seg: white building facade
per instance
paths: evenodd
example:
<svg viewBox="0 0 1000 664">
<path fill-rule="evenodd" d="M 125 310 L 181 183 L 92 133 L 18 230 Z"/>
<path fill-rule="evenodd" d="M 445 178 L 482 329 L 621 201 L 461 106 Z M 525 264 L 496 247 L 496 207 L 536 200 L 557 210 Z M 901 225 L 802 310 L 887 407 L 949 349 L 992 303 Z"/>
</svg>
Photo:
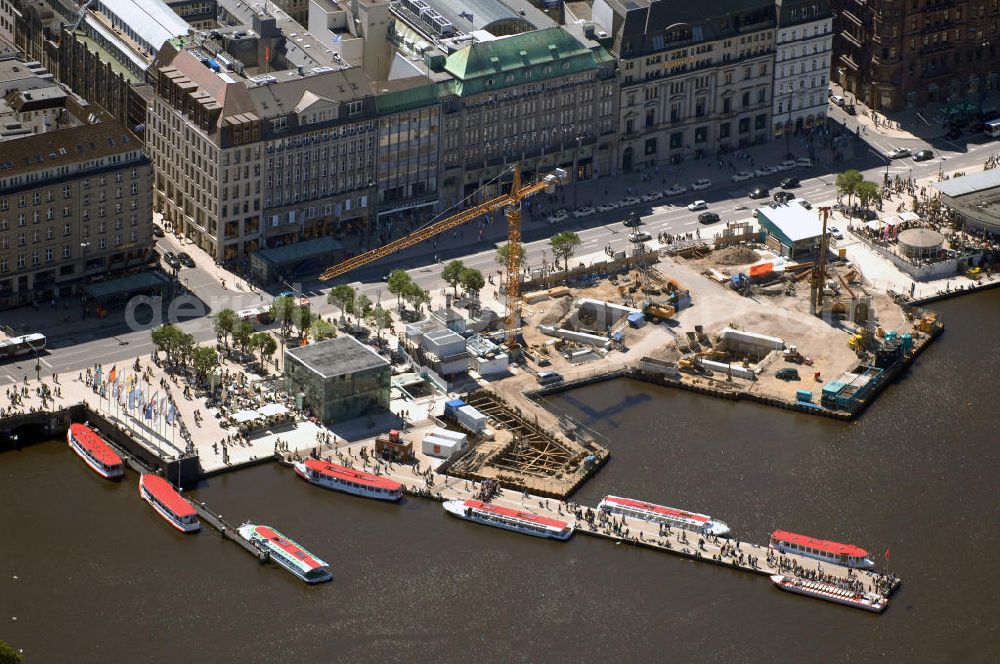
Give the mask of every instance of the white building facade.
<svg viewBox="0 0 1000 664">
<path fill-rule="evenodd" d="M 827 118 L 829 73 L 831 64 L 833 35 L 831 6 L 827 0 L 776 0 L 778 25 L 776 30 L 772 120 L 774 137 L 793 135 L 824 124 Z"/>
</svg>

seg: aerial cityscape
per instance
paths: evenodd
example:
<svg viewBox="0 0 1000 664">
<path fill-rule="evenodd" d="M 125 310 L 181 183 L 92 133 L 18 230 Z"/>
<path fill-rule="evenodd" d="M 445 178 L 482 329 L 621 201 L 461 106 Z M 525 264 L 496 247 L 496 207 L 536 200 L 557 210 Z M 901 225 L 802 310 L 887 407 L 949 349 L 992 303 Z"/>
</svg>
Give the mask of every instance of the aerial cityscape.
<svg viewBox="0 0 1000 664">
<path fill-rule="evenodd" d="M 0 517 L 0 664 L 32 662 L 635 661 L 996 661 L 998 576 L 993 570 L 1000 420 L 987 404 L 1000 370 L 1000 3 L 941 0 L 712 0 L 699 7 L 662 0 L 0 0 Z"/>
</svg>

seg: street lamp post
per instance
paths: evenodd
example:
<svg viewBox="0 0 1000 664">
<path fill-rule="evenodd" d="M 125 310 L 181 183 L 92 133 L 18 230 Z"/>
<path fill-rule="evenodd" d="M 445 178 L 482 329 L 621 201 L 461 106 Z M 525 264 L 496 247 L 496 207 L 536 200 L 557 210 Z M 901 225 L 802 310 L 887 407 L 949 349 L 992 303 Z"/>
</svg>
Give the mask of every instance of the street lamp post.
<svg viewBox="0 0 1000 664">
<path fill-rule="evenodd" d="M 585 136 L 582 132 L 575 137 L 576 145 L 576 149 L 574 154 L 573 181 L 573 209 L 577 209 L 577 204 L 579 176 L 579 154 L 582 141 L 585 137 Z"/>
</svg>

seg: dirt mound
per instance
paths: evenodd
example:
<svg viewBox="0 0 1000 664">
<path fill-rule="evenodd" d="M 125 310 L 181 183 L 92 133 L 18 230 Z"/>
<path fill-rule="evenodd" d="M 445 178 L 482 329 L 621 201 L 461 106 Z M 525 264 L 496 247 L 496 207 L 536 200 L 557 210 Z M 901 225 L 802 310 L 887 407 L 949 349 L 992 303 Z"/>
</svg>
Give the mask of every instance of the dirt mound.
<svg viewBox="0 0 1000 664">
<path fill-rule="evenodd" d="M 759 254 L 754 250 L 748 247 L 736 246 L 732 246 L 721 250 L 715 253 L 712 261 L 722 265 L 740 265 L 752 263 L 759 259 Z"/>
</svg>

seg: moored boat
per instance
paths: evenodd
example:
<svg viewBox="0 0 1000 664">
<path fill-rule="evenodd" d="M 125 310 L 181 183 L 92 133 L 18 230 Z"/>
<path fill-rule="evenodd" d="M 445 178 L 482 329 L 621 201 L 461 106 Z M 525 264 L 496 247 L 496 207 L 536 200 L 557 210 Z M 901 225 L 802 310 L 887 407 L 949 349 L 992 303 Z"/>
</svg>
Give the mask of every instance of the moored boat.
<svg viewBox="0 0 1000 664">
<path fill-rule="evenodd" d="M 106 479 L 117 479 L 123 477 L 124 473 L 122 459 L 98 433 L 85 424 L 72 423 L 67 431 L 67 441 L 69 445 L 87 464 L 93 470 Z"/>
<path fill-rule="evenodd" d="M 869 558 L 866 550 L 856 546 L 817 538 L 781 530 L 772 531 L 768 548 L 779 552 L 799 555 L 850 568 L 869 569 L 874 568 L 874 562 Z"/>
<path fill-rule="evenodd" d="M 150 504 L 156 512 L 177 529 L 186 533 L 198 531 L 200 527 L 197 513 L 191 503 L 180 495 L 165 479 L 153 474 L 142 474 L 139 481 L 140 496 Z"/>
<path fill-rule="evenodd" d="M 300 545 L 269 526 L 246 523 L 239 527 L 238 531 L 243 538 L 268 552 L 270 558 L 307 583 L 313 584 L 328 581 L 332 579 L 328 563 L 316 557 Z"/>
<path fill-rule="evenodd" d="M 456 517 L 491 526 L 515 531 L 539 537 L 561 540 L 567 540 L 574 533 L 575 525 L 555 519 L 492 504 L 473 499 L 467 500 L 449 500 L 444 502 L 444 509 Z"/>
<path fill-rule="evenodd" d="M 385 477 L 353 469 L 326 461 L 314 459 L 308 459 L 294 464 L 295 472 L 305 480 L 318 486 L 355 495 L 386 501 L 396 501 L 402 498 L 402 484 Z"/>
<path fill-rule="evenodd" d="M 632 499 L 609 495 L 604 497 L 597 507 L 611 513 L 697 532 L 704 535 L 713 535 L 723 537 L 728 536 L 730 532 L 729 526 L 723 522 L 707 515 L 654 504 Z"/>
<path fill-rule="evenodd" d="M 845 589 L 835 585 L 786 575 L 771 575 L 771 581 L 782 590 L 873 612 L 880 613 L 887 608 L 889 600 L 879 594 Z"/>
</svg>

